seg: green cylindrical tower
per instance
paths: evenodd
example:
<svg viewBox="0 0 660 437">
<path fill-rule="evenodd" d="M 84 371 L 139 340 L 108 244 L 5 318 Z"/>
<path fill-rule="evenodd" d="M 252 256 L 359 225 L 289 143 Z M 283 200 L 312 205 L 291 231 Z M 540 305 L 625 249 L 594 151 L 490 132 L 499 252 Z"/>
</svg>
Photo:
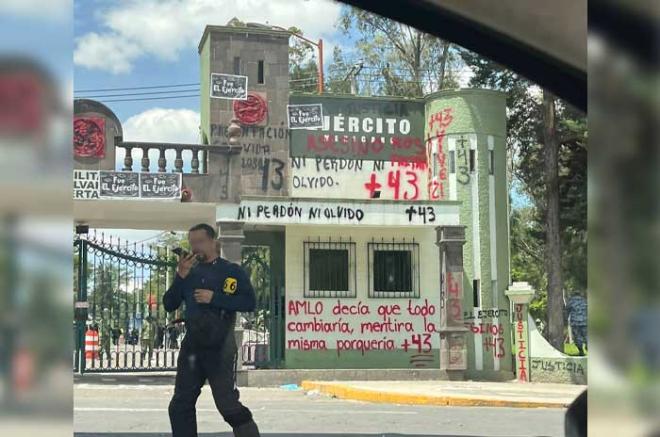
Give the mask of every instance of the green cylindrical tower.
<svg viewBox="0 0 660 437">
<path fill-rule="evenodd" d="M 431 179 L 430 198 L 461 201 L 460 223 L 466 226 L 466 243 L 464 247 L 464 322 L 469 329 L 468 340 L 468 376 L 477 374 L 482 377 L 495 378 L 512 373 L 509 316 L 509 303 L 504 294 L 509 282 L 509 262 L 508 195 L 506 161 L 506 117 L 505 94 L 493 90 L 465 89 L 438 92 L 427 96 L 425 108 L 426 123 L 425 134 L 429 156 Z"/>
</svg>

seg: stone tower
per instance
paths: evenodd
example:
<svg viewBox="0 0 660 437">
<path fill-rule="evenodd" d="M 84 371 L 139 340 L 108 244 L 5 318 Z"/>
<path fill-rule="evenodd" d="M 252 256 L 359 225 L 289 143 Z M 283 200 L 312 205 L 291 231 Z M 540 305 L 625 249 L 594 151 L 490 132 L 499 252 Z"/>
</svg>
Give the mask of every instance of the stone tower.
<svg viewBox="0 0 660 437">
<path fill-rule="evenodd" d="M 289 97 L 288 66 L 289 32 L 251 23 L 243 24 L 233 19 L 228 26 L 206 26 L 198 48 L 200 59 L 200 84 L 201 132 L 202 142 L 210 144 L 225 144 L 227 140 L 227 128 L 233 118 L 243 127 L 240 142 L 242 149 L 240 157 L 242 170 L 241 195 L 287 196 L 288 150 L 289 141 L 286 116 Z M 225 99 L 211 96 L 211 78 L 213 74 L 247 76 L 247 99 L 241 100 Z"/>
<path fill-rule="evenodd" d="M 443 136 L 440 150 L 437 144 L 432 147 L 434 152 L 443 154 L 445 178 L 438 178 L 441 168 L 435 171 L 436 177 L 444 187 L 443 199 L 460 201 L 460 223 L 466 226 L 463 262 L 464 318 L 475 335 L 468 335 L 468 369 L 487 374 L 502 372 L 511 372 L 510 345 L 509 302 L 505 295 L 509 282 L 509 261 L 508 196 L 506 162 L 506 143 L 505 94 L 496 91 L 463 89 L 439 92 L 426 97 L 426 138 L 436 138 L 439 130 Z"/>
</svg>

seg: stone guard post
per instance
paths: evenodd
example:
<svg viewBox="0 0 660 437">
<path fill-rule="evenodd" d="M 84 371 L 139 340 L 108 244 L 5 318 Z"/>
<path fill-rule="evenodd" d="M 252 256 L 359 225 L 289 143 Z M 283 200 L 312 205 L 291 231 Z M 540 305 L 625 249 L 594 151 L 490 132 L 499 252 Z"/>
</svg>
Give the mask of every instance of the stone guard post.
<svg viewBox="0 0 660 437">
<path fill-rule="evenodd" d="M 436 244 L 439 248 L 440 271 L 441 281 L 440 336 L 440 369 L 446 372 L 448 378 L 454 380 L 464 380 L 467 367 L 467 351 L 466 334 L 468 330 L 463 324 L 463 246 L 465 242 L 465 226 L 441 226 L 436 228 L 437 234 L 437 240 Z"/>
<path fill-rule="evenodd" d="M 218 229 L 218 242 L 221 256 L 231 262 L 241 265 L 242 261 L 242 246 L 244 238 L 243 222 L 222 222 L 218 221 L 216 224 Z M 228 146 L 235 147 L 238 145 L 241 134 L 241 128 L 237 119 L 232 119 L 228 129 Z M 243 328 L 240 324 L 240 317 L 237 317 L 235 329 L 235 337 L 238 350 L 238 362 L 237 367 L 239 370 L 243 368 L 242 359 Z M 241 189 L 240 178 L 238 178 L 237 184 L 232 187 L 233 195 L 230 196 L 231 199 L 237 199 L 240 205 L 240 193 Z"/>
<path fill-rule="evenodd" d="M 528 306 L 534 295 L 534 291 L 530 285 L 526 282 L 514 282 L 505 293 L 509 299 L 513 307 L 512 316 L 512 331 L 514 335 L 514 344 L 516 353 L 515 358 L 515 366 L 517 379 L 522 382 L 530 382 L 530 376 L 529 334 L 528 325 Z"/>
</svg>

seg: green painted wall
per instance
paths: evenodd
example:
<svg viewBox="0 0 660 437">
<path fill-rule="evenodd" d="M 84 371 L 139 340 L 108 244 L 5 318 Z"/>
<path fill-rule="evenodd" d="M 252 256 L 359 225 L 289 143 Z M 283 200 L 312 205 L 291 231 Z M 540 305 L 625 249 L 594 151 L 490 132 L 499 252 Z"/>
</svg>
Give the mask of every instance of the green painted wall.
<svg viewBox="0 0 660 437">
<path fill-rule="evenodd" d="M 298 351 L 290 349 L 286 351 L 285 367 L 294 369 L 313 368 L 333 368 L 346 369 L 383 368 L 400 369 L 411 368 L 410 359 L 410 354 L 402 350 L 396 351 L 373 351 L 365 352 L 364 356 L 360 351 L 345 351 L 338 355 L 336 350 L 320 351 L 314 351 L 313 355 L 310 352 Z M 439 350 L 433 350 L 432 354 L 434 361 L 426 363 L 425 368 L 439 368 Z"/>
<path fill-rule="evenodd" d="M 479 256 L 482 309 L 500 308 L 508 311 L 509 304 L 504 292 L 508 286 L 509 279 L 508 214 L 508 191 L 506 179 L 505 116 L 505 99 L 502 93 L 484 90 L 460 90 L 434 94 L 428 98 L 425 107 L 424 135 L 427 139 L 438 132 L 429 130 L 432 115 L 439 112 L 444 114 L 446 125 L 442 146 L 446 157 L 446 166 L 449 166 L 449 142 L 459 150 L 464 149 L 468 166 L 470 143 L 475 143 L 477 152 L 476 173 L 468 172 L 469 179 L 455 185 L 456 199 L 461 202 L 460 223 L 466 226 L 466 243 L 464 247 L 464 311 L 472 312 L 473 306 L 472 282 L 475 277 L 475 234 L 479 242 Z M 339 357 L 335 351 L 316 351 L 312 353 L 289 349 L 286 353 L 285 366 L 291 368 L 411 368 L 409 355 L 401 351 L 389 352 L 345 352 Z M 503 315 L 496 319 L 485 319 L 481 322 L 501 325 L 501 332 L 497 337 L 501 338 L 503 350 L 495 349 L 503 355 L 497 359 L 492 351 L 483 350 L 482 342 L 490 336 L 485 334 L 475 348 L 475 334 L 468 333 L 468 367 L 471 375 L 477 375 L 481 372 L 485 378 L 494 375 L 506 379 L 508 373 L 512 373 L 509 315 Z M 489 141 L 493 149 L 493 177 L 489 171 Z M 494 252 L 497 281 L 493 284 L 493 272 L 491 266 L 492 251 Z M 491 251 L 491 232 L 495 233 L 496 250 Z M 491 201 L 495 218 L 495 227 L 491 230 Z M 477 353 L 481 347 L 481 364 L 477 370 Z M 478 232 L 473 232 L 474 222 L 478 218 Z M 478 199 L 478 209 L 473 211 L 473 203 Z M 433 355 L 439 359 L 439 351 L 433 348 Z M 447 189 L 446 197 L 448 201 L 452 190 Z M 456 153 L 456 167 L 458 172 L 459 159 Z"/>
<path fill-rule="evenodd" d="M 292 368 L 417 368 L 439 368 L 439 335 L 428 334 L 428 347 L 423 317 L 419 315 L 411 316 L 406 308 L 409 302 L 416 306 L 427 304 L 435 309 L 425 320 L 439 326 L 440 282 L 437 258 L 439 250 L 435 243 L 435 230 L 431 227 L 423 227 L 319 226 L 295 226 L 286 227 L 286 267 L 287 289 L 285 311 L 287 326 L 287 346 L 291 346 L 285 353 L 285 367 Z M 336 298 L 304 298 L 305 241 L 327 241 L 331 236 L 334 242 L 341 235 L 345 242 L 349 237 L 355 245 L 355 281 L 356 297 Z M 369 280 L 370 274 L 368 244 L 374 241 L 391 241 L 394 237 L 398 241 L 419 241 L 419 259 L 433 261 L 419 263 L 420 298 L 385 298 L 369 297 Z M 378 306 L 383 305 L 391 306 L 395 304 L 400 307 L 400 313 L 389 316 L 393 322 L 410 321 L 415 328 L 412 332 L 401 331 L 361 332 L 361 322 L 384 321 L 384 316 L 378 314 Z M 313 318 L 327 322 L 342 320 L 348 323 L 354 332 L 348 333 L 311 331 L 303 332 L 288 329 L 288 322 L 310 322 Z M 373 340 L 387 340 L 392 342 L 394 350 L 377 349 L 378 345 L 362 354 L 361 346 L 347 346 L 337 355 L 338 342 L 342 340 L 353 340 L 369 342 Z M 332 309 L 340 300 L 343 305 L 356 305 L 359 301 L 363 307 L 369 307 L 369 314 L 336 314 Z M 292 311 L 290 304 L 292 302 L 309 302 L 314 314 Z M 301 339 L 325 341 L 327 351 L 317 344 L 308 346 L 309 350 L 301 350 L 296 341 Z M 421 345 L 413 344 L 413 336 L 417 336 L 425 344 Z M 314 310 L 319 302 L 324 307 L 320 310 Z M 434 360 L 426 361 L 430 356 Z M 410 346 L 405 350 L 406 343 Z"/>
<path fill-rule="evenodd" d="M 437 92 L 426 96 L 426 111 L 427 117 L 440 109 L 449 107 L 453 109 L 454 117 L 447 130 L 447 134 L 474 133 L 488 134 L 505 137 L 506 129 L 505 96 L 502 92 L 478 89 L 463 89 Z"/>
</svg>

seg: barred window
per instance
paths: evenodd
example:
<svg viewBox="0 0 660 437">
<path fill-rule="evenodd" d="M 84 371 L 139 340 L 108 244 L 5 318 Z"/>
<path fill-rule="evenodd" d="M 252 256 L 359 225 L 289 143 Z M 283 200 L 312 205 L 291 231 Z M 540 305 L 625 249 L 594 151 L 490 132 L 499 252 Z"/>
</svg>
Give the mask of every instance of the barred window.
<svg viewBox="0 0 660 437">
<path fill-rule="evenodd" d="M 419 286 L 419 245 L 414 242 L 373 242 L 368 244 L 369 270 L 369 297 L 380 298 L 398 298 L 405 297 L 416 298 L 420 297 Z"/>
<path fill-rule="evenodd" d="M 336 241 L 304 241 L 304 266 L 305 284 L 304 297 L 315 298 L 356 297 L 355 242 Z"/>
</svg>

